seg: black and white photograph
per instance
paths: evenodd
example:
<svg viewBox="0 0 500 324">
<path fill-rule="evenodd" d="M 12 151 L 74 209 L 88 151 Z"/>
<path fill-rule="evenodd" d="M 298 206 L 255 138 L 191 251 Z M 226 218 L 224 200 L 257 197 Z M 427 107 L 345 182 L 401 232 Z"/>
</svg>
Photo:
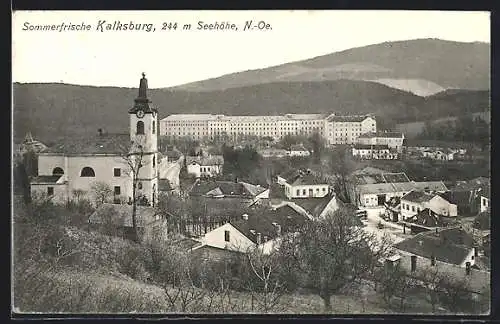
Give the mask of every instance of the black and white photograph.
<svg viewBox="0 0 500 324">
<path fill-rule="evenodd" d="M 339 316 L 360 315 L 489 315 L 491 311 L 490 252 L 491 64 L 489 11 L 278 10 L 214 11 L 209 10 L 149 11 L 53 11 L 14 11 L 12 15 L 12 69 L 11 314 L 163 314 L 169 316 L 248 314 L 282 314 Z"/>
</svg>

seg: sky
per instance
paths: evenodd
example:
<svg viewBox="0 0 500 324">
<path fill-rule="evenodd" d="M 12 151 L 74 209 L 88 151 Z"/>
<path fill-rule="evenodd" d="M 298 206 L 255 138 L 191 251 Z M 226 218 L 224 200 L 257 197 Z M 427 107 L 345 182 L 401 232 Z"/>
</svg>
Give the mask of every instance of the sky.
<svg viewBox="0 0 500 324">
<path fill-rule="evenodd" d="M 18 11 L 13 13 L 12 26 L 12 78 L 14 82 L 33 83 L 45 83 L 52 82 L 100 86 L 137 87 L 141 73 L 146 72 L 150 89 L 168 87 L 216 77 L 230 73 L 267 67 L 314 57 L 352 48 L 390 41 L 425 38 L 435 38 L 464 42 L 490 42 L 490 12 L 398 11 L 282 10 L 276 11 L 59 11 Z M 104 21 L 101 26 L 118 21 L 124 24 L 153 24 L 155 31 L 98 31 L 99 21 Z M 22 30 L 30 27 L 61 24 L 90 25 L 90 31 Z M 238 31 L 196 30 L 200 21 L 204 23 L 227 22 L 237 25 Z M 243 31 L 244 23 L 250 20 L 256 23 L 262 21 L 268 28 Z M 178 29 L 162 30 L 163 24 L 176 23 Z M 183 30 L 184 24 L 191 24 L 191 30 Z"/>
</svg>

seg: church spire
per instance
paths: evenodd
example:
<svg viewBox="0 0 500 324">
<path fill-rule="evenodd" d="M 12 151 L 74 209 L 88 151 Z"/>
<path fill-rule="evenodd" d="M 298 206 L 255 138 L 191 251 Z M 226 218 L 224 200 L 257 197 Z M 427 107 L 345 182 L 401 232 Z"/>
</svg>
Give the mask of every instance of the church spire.
<svg viewBox="0 0 500 324">
<path fill-rule="evenodd" d="M 156 110 L 148 105 L 152 101 L 150 101 L 147 96 L 148 83 L 146 77 L 145 73 L 143 71 L 139 86 L 138 94 L 137 98 L 134 100 L 134 104 L 133 108 L 128 112 L 133 113 L 134 113 L 138 111 L 138 110 L 142 110 L 146 113 L 151 112 Z"/>
<path fill-rule="evenodd" d="M 142 78 L 140 81 L 138 98 L 145 99 L 147 99 L 147 90 L 148 86 L 146 77 L 144 72 L 142 72 Z"/>
</svg>

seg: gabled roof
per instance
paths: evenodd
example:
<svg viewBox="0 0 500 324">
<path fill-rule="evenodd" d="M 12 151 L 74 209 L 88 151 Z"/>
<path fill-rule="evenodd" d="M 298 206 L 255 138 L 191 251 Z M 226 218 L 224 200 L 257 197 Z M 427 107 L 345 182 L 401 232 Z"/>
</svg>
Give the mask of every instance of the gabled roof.
<svg viewBox="0 0 500 324">
<path fill-rule="evenodd" d="M 392 131 L 379 131 L 377 132 L 369 132 L 361 134 L 358 138 L 373 138 L 377 137 L 390 138 L 402 138 L 404 133 Z"/>
<path fill-rule="evenodd" d="M 103 203 L 89 218 L 89 222 L 95 224 L 105 224 L 109 222 L 117 226 L 132 227 L 132 205 L 124 204 L 117 204 Z M 136 214 L 137 216 L 137 223 L 139 227 L 144 227 L 156 221 L 155 217 L 157 214 L 155 208 L 146 206 L 137 206 Z"/>
<path fill-rule="evenodd" d="M 61 175 L 42 175 L 40 176 L 39 176 L 32 178 L 30 182 L 33 184 L 56 184 L 58 180 L 63 176 Z"/>
<path fill-rule="evenodd" d="M 290 201 L 294 204 L 302 208 L 312 216 L 316 218 L 320 216 L 332 199 L 336 199 L 330 195 L 325 196 L 327 197 L 317 198 L 301 198 L 291 199 Z M 293 204 L 291 207 L 293 208 Z"/>
<path fill-rule="evenodd" d="M 311 172 L 307 170 L 291 170 L 279 176 L 285 179 L 288 184 L 293 186 L 302 185 L 325 185 L 329 184 L 326 181 L 315 175 Z"/>
<path fill-rule="evenodd" d="M 474 242 L 472 237 L 463 230 L 459 228 L 453 228 L 451 229 L 438 230 L 438 233 L 431 231 L 420 233 L 413 237 L 400 242 L 394 245 L 395 248 L 421 257 L 428 258 L 434 257 L 439 261 L 453 264 L 460 265 L 468 255 L 473 247 Z"/>
<path fill-rule="evenodd" d="M 455 204 L 458 206 L 466 205 L 468 206 L 473 198 L 473 196 L 472 192 L 468 191 L 458 191 L 453 190 L 442 193 L 439 193 L 440 196 L 448 201 L 453 204 Z"/>
<path fill-rule="evenodd" d="M 104 134 L 88 137 L 80 137 L 73 139 L 68 137 L 49 147 L 43 152 L 44 154 L 49 153 L 70 155 L 101 154 L 118 154 L 116 155 L 127 153 L 131 146 L 130 134 Z"/>
<path fill-rule="evenodd" d="M 198 181 L 193 187 L 189 195 L 198 196 L 202 195 L 209 196 L 216 196 L 239 197 L 243 197 L 251 199 L 268 189 L 257 185 L 250 184 L 243 182 L 219 181 Z"/>
<path fill-rule="evenodd" d="M 406 219 L 407 222 L 427 227 L 444 227 L 453 225 L 457 225 L 457 222 L 453 219 L 448 218 L 436 213 L 428 208 L 425 208 L 412 217 Z"/>
<path fill-rule="evenodd" d="M 186 164 L 196 163 L 202 166 L 224 165 L 224 159 L 222 155 L 211 155 L 209 156 L 187 156 L 186 159 Z"/>
<path fill-rule="evenodd" d="M 276 209 L 267 209 L 260 208 L 247 213 L 249 219 L 238 219 L 229 223 L 238 230 L 254 243 L 257 243 L 257 234 L 261 232 L 261 243 L 264 243 L 264 236 L 267 236 L 269 240 L 276 238 L 278 234 L 276 223 L 277 224 L 281 225 L 281 234 L 293 232 L 305 224 L 308 220 L 308 218 L 286 204 Z"/>
<path fill-rule="evenodd" d="M 419 203 L 427 202 L 429 201 L 437 195 L 438 194 L 432 194 L 420 191 L 411 191 L 402 197 L 401 200 L 412 201 L 410 202 Z"/>
</svg>

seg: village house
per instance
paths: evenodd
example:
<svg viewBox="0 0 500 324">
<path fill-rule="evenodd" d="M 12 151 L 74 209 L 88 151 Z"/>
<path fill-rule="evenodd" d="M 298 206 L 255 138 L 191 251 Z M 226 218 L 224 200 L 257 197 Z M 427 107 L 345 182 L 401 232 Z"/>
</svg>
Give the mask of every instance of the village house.
<svg viewBox="0 0 500 324">
<path fill-rule="evenodd" d="M 437 148 L 432 148 L 434 149 L 429 149 L 422 151 L 422 155 L 424 158 L 428 158 L 433 160 L 446 161 L 450 161 L 454 160 L 458 153 L 458 150 L 454 150 L 447 148 L 443 149 Z"/>
<path fill-rule="evenodd" d="M 453 217 L 457 216 L 457 205 L 451 203 L 438 193 L 433 193 L 422 191 L 410 191 L 401 198 L 401 215 L 404 221 L 405 220 L 415 215 L 421 211 L 427 208 L 440 215 L 449 217 Z"/>
<path fill-rule="evenodd" d="M 288 156 L 288 151 L 284 149 L 271 148 L 268 148 L 264 149 L 258 150 L 258 153 L 264 158 L 282 158 Z"/>
<path fill-rule="evenodd" d="M 432 210 L 428 208 L 425 208 L 413 216 L 410 217 L 401 223 L 406 227 L 409 227 L 411 234 L 416 234 L 427 231 L 434 230 L 441 228 L 460 225 L 459 223 L 455 218 L 446 217 L 436 213 Z"/>
<path fill-rule="evenodd" d="M 315 175 L 309 170 L 304 170 L 293 170 L 277 176 L 277 183 L 285 187 L 285 194 L 288 199 L 299 198 L 313 198 L 324 197 L 328 195 L 330 191 L 330 186 L 326 181 Z"/>
<path fill-rule="evenodd" d="M 458 181 L 450 190 L 447 194 L 450 202 L 457 204 L 459 214 L 466 216 L 473 216 L 478 214 L 481 210 L 481 192 L 489 193 L 490 183 L 490 178 L 480 177 L 466 181 Z M 484 198 L 482 203 L 485 203 Z"/>
<path fill-rule="evenodd" d="M 89 217 L 88 221 L 91 228 L 106 232 L 106 234 L 112 234 L 129 239 L 133 238 L 132 210 L 133 206 L 126 204 L 116 204 L 104 203 L 97 208 Z M 163 241 L 167 239 L 168 235 L 168 226 L 166 218 L 158 213 L 155 208 L 147 206 L 137 206 L 136 215 L 138 231 L 142 241 L 146 242 L 159 241 Z"/>
<path fill-rule="evenodd" d="M 243 214 L 240 218 L 227 223 L 205 234 L 202 240 L 202 245 L 195 249 L 204 249 L 205 257 L 209 258 L 212 253 L 215 257 L 220 258 L 223 251 L 246 253 L 251 251 L 256 248 L 260 248 L 265 253 L 269 253 L 279 245 L 279 240 L 282 235 L 290 234 L 295 232 L 308 221 L 308 218 L 286 204 L 275 209 L 261 208 Z M 228 257 L 232 256 L 231 252 Z"/>
<path fill-rule="evenodd" d="M 375 145 L 355 144 L 352 149 L 352 155 L 357 158 L 371 160 L 393 160 L 398 158 L 398 153 L 390 148 L 386 145 Z"/>
<path fill-rule="evenodd" d="M 38 177 L 33 180 L 31 188 L 32 195 L 37 196 L 43 195 L 49 197 L 58 202 L 66 202 L 74 198 L 76 194 L 90 198 L 92 194 L 92 187 L 98 182 L 104 183 L 114 190 L 112 200 L 116 202 L 127 202 L 132 200 L 133 186 L 133 174 L 132 169 L 138 170 L 136 197 L 143 197 L 142 201 L 155 205 L 158 192 L 158 149 L 156 132 L 158 113 L 157 109 L 151 106 L 147 94 L 147 80 L 144 75 L 140 81 L 139 92 L 132 108 L 128 110 L 129 120 L 129 134 L 107 134 L 99 130 L 98 135 L 87 138 L 83 137 L 75 140 L 66 139 L 40 152 L 38 159 Z"/>
<path fill-rule="evenodd" d="M 303 144 L 294 144 L 296 145 L 291 145 L 286 154 L 291 157 L 306 157 L 310 156 L 310 152 L 305 148 Z"/>
<path fill-rule="evenodd" d="M 260 199 L 269 199 L 269 189 L 259 185 L 255 185 L 240 181 L 217 181 L 213 180 L 203 181 L 198 180 L 193 186 L 189 194 L 191 196 L 201 196 L 209 198 L 242 198 L 251 200 Z"/>
<path fill-rule="evenodd" d="M 408 182 L 388 182 L 364 184 L 357 185 L 350 191 L 351 201 L 355 202 L 358 207 L 380 207 L 385 206 L 385 203 L 394 197 L 402 197 L 411 191 L 419 191 L 430 190 L 438 192 L 444 192 L 448 190 L 442 181 L 415 182 L 410 181 Z M 403 204 L 400 209 L 403 211 Z"/>
<path fill-rule="evenodd" d="M 420 233 L 408 239 L 402 241 L 394 245 L 394 255 L 391 259 L 386 261 L 386 264 L 393 266 L 397 264 L 417 277 L 430 270 L 438 271 L 443 275 L 457 279 L 466 279 L 467 289 L 474 295 L 481 294 L 488 289 L 490 281 L 490 271 L 478 270 L 475 264 L 477 259 L 481 257 L 480 249 L 475 245 L 473 238 L 465 231 L 458 227 L 453 228 L 439 229 Z"/>
<path fill-rule="evenodd" d="M 360 135 L 357 139 L 356 144 L 363 145 L 383 145 L 395 150 L 400 153 L 403 147 L 405 138 L 403 133 L 399 132 L 388 131 L 384 130 L 385 131 L 371 132 L 366 133 Z"/>
<path fill-rule="evenodd" d="M 187 156 L 186 159 L 187 173 L 197 178 L 204 177 L 214 177 L 221 174 L 224 163 L 223 155 L 208 155 L 206 156 Z"/>
</svg>

